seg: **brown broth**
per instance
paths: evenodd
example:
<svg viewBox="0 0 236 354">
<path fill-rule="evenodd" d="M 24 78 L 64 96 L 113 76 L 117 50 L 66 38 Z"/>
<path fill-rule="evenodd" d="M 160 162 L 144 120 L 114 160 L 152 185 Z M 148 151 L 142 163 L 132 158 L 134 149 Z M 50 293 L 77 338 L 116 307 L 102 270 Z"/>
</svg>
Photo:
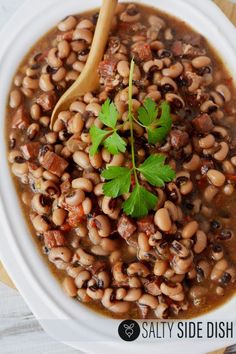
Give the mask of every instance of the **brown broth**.
<svg viewBox="0 0 236 354">
<path fill-rule="evenodd" d="M 226 287 L 224 296 L 217 296 L 215 292 L 215 287 L 209 279 L 200 284 L 208 288 L 207 302 L 198 307 L 190 304 L 188 311 L 179 313 L 180 315 L 174 317 L 187 318 L 192 318 L 208 312 L 223 304 L 231 298 L 235 293 L 235 284 L 231 284 Z M 211 217 L 211 220 L 222 220 L 222 224 L 226 227 L 230 227 L 236 236 L 236 221 L 234 213 L 236 209 L 236 196 L 235 192 L 230 198 L 220 192 L 216 199 L 212 205 L 215 212 Z M 195 32 L 189 25 L 182 21 L 167 14 L 146 6 L 138 5 L 144 18 L 144 24 L 149 14 L 156 14 L 162 17 L 170 27 L 175 29 L 176 33 L 174 35 L 175 39 L 181 38 L 185 34 L 195 34 Z M 207 50 L 207 54 L 212 58 L 212 65 L 215 72 L 220 72 L 222 77 L 221 81 L 227 85 L 233 93 L 233 98 L 225 110 L 232 107 L 236 107 L 236 93 L 234 89 L 231 76 L 224 65 L 222 60 L 218 55 L 211 45 L 204 39 L 204 45 Z M 29 51 L 21 63 L 17 72 L 24 72 L 26 66 L 30 58 L 39 52 L 45 53 L 52 46 L 51 42 L 58 32 L 58 30 L 54 28 L 42 37 Z M 21 184 L 17 178 L 13 176 L 14 183 L 19 197 L 21 209 L 22 209 L 31 234 L 37 245 L 38 250 L 42 255 L 42 241 L 35 236 L 35 231 L 29 219 L 30 208 L 25 206 L 21 200 L 21 196 L 22 192 L 29 189 L 28 185 Z M 226 257 L 236 264 L 236 237 L 234 236 L 231 240 L 225 241 L 216 241 L 224 246 L 226 251 Z M 86 306 L 105 315 L 115 318 L 121 318 L 124 317 L 112 314 L 101 305 L 100 302 L 92 302 Z M 47 256 L 43 256 L 53 274 L 60 282 L 66 273 L 56 268 L 53 264 L 49 262 Z M 6 115 L 6 142 L 11 130 L 11 119 L 13 110 L 8 107 Z M 236 126 L 233 121 L 226 125 L 232 130 L 233 138 L 236 139 Z M 209 248 L 195 258 L 204 259 L 209 259 Z M 125 317 L 138 318 L 139 316 L 135 307 Z M 77 18 L 86 17 L 90 17 L 95 11 L 94 10 L 86 13 L 77 15 Z M 16 149 L 19 145 L 24 143 L 25 137 L 18 138 Z M 32 100 L 26 98 L 25 104 L 28 108 Z M 130 260 L 130 257 L 124 254 L 124 261 Z M 89 248 L 90 244 L 83 243 L 83 247 Z M 221 216 L 224 215 L 229 216 L 229 221 Z M 187 210 L 185 216 L 189 213 L 191 216 L 191 212 Z M 42 134 L 48 130 L 42 129 Z M 34 93 L 37 95 L 37 91 Z"/>
</svg>

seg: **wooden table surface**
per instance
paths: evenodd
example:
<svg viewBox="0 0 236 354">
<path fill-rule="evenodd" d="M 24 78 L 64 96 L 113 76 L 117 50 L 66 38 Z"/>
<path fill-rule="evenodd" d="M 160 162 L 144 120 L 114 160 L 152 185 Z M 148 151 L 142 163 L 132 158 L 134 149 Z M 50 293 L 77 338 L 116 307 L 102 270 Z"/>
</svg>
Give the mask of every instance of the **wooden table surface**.
<svg viewBox="0 0 236 354">
<path fill-rule="evenodd" d="M 0 354 L 56 354 L 79 354 L 80 352 L 55 341 L 45 333 L 27 306 L 22 298 L 16 290 L 12 288 L 13 284 L 0 263 L 0 280 L 6 284 L 0 283 Z M 0 30 L 3 25 L 14 12 L 22 2 L 22 0 L 0 0 Z M 227 0 L 214 0 L 222 9 L 236 26 L 236 5 L 233 4 L 236 0 L 231 1 Z M 226 349 L 221 349 L 211 354 L 236 354 L 236 345 Z"/>
</svg>

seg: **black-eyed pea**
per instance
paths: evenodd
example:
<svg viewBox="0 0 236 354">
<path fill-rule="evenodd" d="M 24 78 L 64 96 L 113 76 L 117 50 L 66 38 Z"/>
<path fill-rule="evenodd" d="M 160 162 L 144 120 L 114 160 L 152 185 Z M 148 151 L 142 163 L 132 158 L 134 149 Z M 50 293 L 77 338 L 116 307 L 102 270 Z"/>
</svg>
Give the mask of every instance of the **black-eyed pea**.
<svg viewBox="0 0 236 354">
<path fill-rule="evenodd" d="M 70 206 L 77 206 L 81 204 L 85 199 L 85 193 L 81 189 L 77 189 L 74 191 L 65 198 L 65 202 Z"/>
<path fill-rule="evenodd" d="M 153 271 L 155 275 L 160 276 L 164 275 L 169 266 L 168 261 L 164 260 L 156 260 L 155 262 L 154 269 Z"/>
<path fill-rule="evenodd" d="M 51 199 L 50 199 L 46 196 L 42 194 L 36 193 L 33 197 L 31 202 L 31 206 L 34 211 L 38 214 L 40 215 L 49 214 L 51 210 Z"/>
<path fill-rule="evenodd" d="M 38 79 L 34 79 L 26 76 L 23 80 L 23 84 L 22 82 L 24 88 L 27 89 L 36 90 L 39 86 L 39 81 Z"/>
<path fill-rule="evenodd" d="M 207 176 L 210 182 L 216 187 L 220 187 L 224 185 L 226 179 L 223 173 L 217 170 L 211 169 L 207 171 Z"/>
<path fill-rule="evenodd" d="M 89 233 L 88 235 L 91 242 L 95 245 L 100 245 L 102 239 L 98 233 L 98 230 L 97 229 L 93 227 L 94 228 L 89 228 Z"/>
<path fill-rule="evenodd" d="M 24 191 L 21 196 L 21 199 L 24 204 L 29 207 L 31 206 L 32 194 L 30 191 Z"/>
<path fill-rule="evenodd" d="M 126 294 L 124 298 L 122 299 L 126 301 L 134 302 L 139 300 L 142 294 L 142 290 L 139 288 L 131 288 L 133 289 L 129 289 Z"/>
<path fill-rule="evenodd" d="M 231 157 L 231 162 L 235 167 L 236 165 L 236 156 L 232 156 L 234 157 Z"/>
<path fill-rule="evenodd" d="M 149 307 L 154 310 L 155 309 L 157 308 L 158 304 L 157 296 L 156 298 L 155 296 L 148 294 L 144 294 L 139 298 L 138 302 L 139 304 L 148 306 Z"/>
<path fill-rule="evenodd" d="M 101 301 L 104 307 L 115 313 L 126 313 L 129 311 L 130 307 L 130 302 L 124 301 L 113 301 L 111 300 L 113 293 L 114 290 L 112 288 L 109 288 L 105 289 L 103 297 Z"/>
<path fill-rule="evenodd" d="M 216 87 L 216 91 L 224 98 L 225 102 L 229 102 L 231 100 L 231 96 L 232 96 L 230 91 L 228 87 L 225 85 L 221 84 Z"/>
<path fill-rule="evenodd" d="M 163 302 L 163 303 L 158 304 L 158 305 L 155 310 L 154 312 L 156 317 L 158 318 L 156 319 L 166 319 L 168 316 L 168 310 L 169 308 L 167 304 Z"/>
<path fill-rule="evenodd" d="M 93 38 L 93 34 L 89 29 L 81 28 L 76 28 L 73 33 L 73 40 L 83 40 L 89 44 L 91 44 Z"/>
<path fill-rule="evenodd" d="M 149 239 L 147 235 L 145 234 L 147 233 L 142 232 L 138 234 L 138 243 L 139 247 L 142 251 L 147 252 L 150 250 L 150 246 L 148 242 L 148 238 Z"/>
<path fill-rule="evenodd" d="M 69 276 L 73 278 L 74 279 L 78 276 L 80 272 L 84 270 L 84 268 L 80 266 L 76 266 L 69 264 L 66 269 L 67 272 Z"/>
<path fill-rule="evenodd" d="M 164 282 L 160 285 L 160 288 L 163 294 L 169 297 L 171 297 L 179 294 L 182 293 L 183 289 L 183 285 L 182 287 L 181 283 L 177 283 L 173 284 L 169 283 L 168 284 Z"/>
<path fill-rule="evenodd" d="M 75 134 L 80 133 L 83 129 L 84 125 L 84 121 L 80 113 L 76 113 L 68 122 L 68 132 Z"/>
<path fill-rule="evenodd" d="M 91 301 L 92 300 L 87 294 L 87 293 L 86 289 L 78 289 L 77 294 L 77 296 L 78 300 L 84 303 L 87 303 Z"/>
<path fill-rule="evenodd" d="M 48 259 L 52 262 L 54 263 L 58 260 L 62 261 L 66 263 L 68 263 L 71 261 L 72 255 L 72 251 L 67 247 L 55 247 L 51 249 L 48 254 Z"/>
<path fill-rule="evenodd" d="M 93 184 L 90 179 L 84 178 L 85 177 L 80 177 L 73 180 L 72 181 L 72 188 L 76 189 L 80 189 L 84 191 L 85 192 L 92 192 L 93 188 Z"/>
<path fill-rule="evenodd" d="M 90 162 L 88 154 L 85 153 L 81 151 L 76 151 L 73 155 L 73 159 L 76 164 L 82 168 L 86 170 L 87 169 L 91 169 L 92 167 L 91 163 Z"/>
<path fill-rule="evenodd" d="M 203 149 L 207 149 L 212 147 L 213 145 L 214 147 L 215 142 L 215 138 L 212 134 L 208 134 L 208 135 L 200 139 L 199 140 L 199 146 Z"/>
<path fill-rule="evenodd" d="M 101 183 L 97 184 L 94 188 L 94 193 L 96 196 L 100 196 L 104 195 L 104 191 L 103 190 L 104 183 Z"/>
<path fill-rule="evenodd" d="M 133 276 L 129 277 L 128 281 L 130 289 L 131 288 L 138 288 L 142 287 L 142 283 L 140 279 L 138 279 L 140 278 L 136 276 Z"/>
<path fill-rule="evenodd" d="M 93 168 L 97 169 L 101 168 L 101 167 L 103 163 L 102 156 L 101 157 L 101 153 L 100 151 L 98 152 L 92 156 L 90 154 L 89 156 L 89 160 Z"/>
<path fill-rule="evenodd" d="M 51 79 L 49 74 L 42 74 L 40 77 L 39 82 L 39 86 L 42 91 L 46 92 L 50 91 L 54 89 L 54 85 L 52 84 Z"/>
<path fill-rule="evenodd" d="M 91 276 L 90 272 L 86 270 L 82 270 L 76 277 L 75 280 L 75 284 L 77 288 L 83 288 L 91 278 Z"/>
<path fill-rule="evenodd" d="M 11 91 L 9 100 L 9 104 L 11 108 L 15 108 L 19 107 L 20 104 L 22 100 L 22 96 L 21 92 L 17 89 L 15 89 Z"/>
<path fill-rule="evenodd" d="M 227 156 L 229 151 L 229 147 L 227 143 L 225 142 L 220 142 L 219 145 L 220 149 L 214 154 L 214 158 L 218 161 L 224 161 Z"/>
<path fill-rule="evenodd" d="M 233 184 L 226 184 L 223 189 L 224 194 L 228 196 L 230 196 L 234 193 L 235 189 Z"/>
<path fill-rule="evenodd" d="M 53 223 L 57 226 L 61 226 L 64 222 L 67 216 L 67 211 L 63 209 L 59 208 L 58 208 L 54 210 L 52 214 L 52 219 Z"/>
<path fill-rule="evenodd" d="M 176 63 L 172 65 L 168 68 L 163 69 L 162 72 L 163 76 L 173 78 L 173 79 L 178 77 L 179 76 L 180 76 L 183 71 L 183 65 L 179 62 Z"/>
<path fill-rule="evenodd" d="M 62 285 L 64 290 L 69 297 L 75 297 L 77 294 L 77 288 L 75 284 L 74 279 L 71 277 L 67 277 L 63 279 Z"/>
<path fill-rule="evenodd" d="M 206 234 L 202 230 L 198 230 L 196 233 L 196 241 L 194 245 L 193 249 L 196 254 L 200 254 L 206 248 L 207 244 L 207 238 Z"/>
<path fill-rule="evenodd" d="M 213 281 L 218 281 L 223 274 L 226 270 L 228 267 L 228 262 L 224 258 L 220 260 L 214 265 L 214 266 L 211 272 L 210 279 Z"/>
<path fill-rule="evenodd" d="M 120 261 L 122 257 L 121 251 L 120 250 L 116 250 L 112 252 L 109 257 L 109 261 L 111 264 L 111 265 L 115 264 L 115 263 Z"/>
<path fill-rule="evenodd" d="M 58 26 L 57 26 L 60 31 L 65 32 L 69 31 L 75 28 L 77 24 L 77 19 L 73 16 L 69 16 L 58 24 Z"/>
<path fill-rule="evenodd" d="M 192 221 L 188 222 L 185 226 L 182 231 L 182 237 L 185 239 L 189 239 L 193 237 L 196 233 L 198 231 L 199 225 L 197 221 Z"/>
<path fill-rule="evenodd" d="M 208 202 L 210 203 L 218 193 L 219 191 L 220 190 L 213 185 L 209 185 L 209 187 L 208 185 L 204 191 L 204 199 Z"/>
<path fill-rule="evenodd" d="M 203 273 L 204 278 L 207 279 L 209 278 L 211 271 L 211 267 L 209 263 L 205 260 L 200 260 L 197 265 L 197 270 Z"/>
<path fill-rule="evenodd" d="M 103 250 L 110 253 L 116 250 L 120 247 L 120 241 L 118 240 L 114 240 L 107 238 L 103 238 L 101 241 L 101 246 Z"/>
<path fill-rule="evenodd" d="M 100 289 L 101 288 L 105 288 L 109 287 L 110 283 L 110 277 L 108 272 L 106 271 L 102 271 L 98 273 L 96 277 L 97 283 Z"/>
<path fill-rule="evenodd" d="M 92 220 L 95 222 L 98 232 L 98 234 L 102 237 L 109 237 L 111 232 L 111 226 L 109 218 L 105 215 L 98 215 Z"/>
<path fill-rule="evenodd" d="M 70 53 L 70 49 L 71 50 L 69 42 L 67 40 L 63 40 L 59 42 L 57 46 L 58 50 L 58 56 L 60 59 L 64 59 L 68 57 Z"/>
<path fill-rule="evenodd" d="M 124 288 L 119 288 L 117 289 L 116 290 L 116 300 L 123 300 L 127 293 L 127 290 Z"/>
<path fill-rule="evenodd" d="M 14 175 L 18 177 L 22 177 L 28 173 L 28 164 L 26 162 L 20 163 L 14 162 L 11 167 L 11 170 Z"/>
<path fill-rule="evenodd" d="M 95 260 L 95 257 L 89 254 L 81 248 L 80 248 L 76 250 L 75 256 L 75 260 L 79 260 L 77 261 L 83 266 L 89 266 L 93 264 Z"/>
<path fill-rule="evenodd" d="M 88 234 L 88 229 L 86 225 L 82 223 L 78 225 L 75 230 L 76 234 L 80 237 L 86 237 Z"/>
<path fill-rule="evenodd" d="M 203 67 L 209 66 L 211 63 L 211 59 L 209 57 L 205 56 L 197 56 L 199 57 L 195 57 L 192 61 L 192 66 L 197 69 L 199 69 Z"/>
<path fill-rule="evenodd" d="M 118 261 L 114 263 L 112 270 L 113 275 L 114 279 L 118 282 L 124 282 L 128 280 L 128 276 L 124 271 L 124 263 L 120 261 Z"/>
<path fill-rule="evenodd" d="M 140 262 L 134 262 L 129 265 L 127 269 L 127 274 L 130 276 L 136 275 L 139 276 L 146 278 L 150 273 L 149 269 L 142 263 Z"/>
<path fill-rule="evenodd" d="M 161 208 L 155 213 L 154 220 L 155 225 L 162 231 L 166 232 L 170 231 L 172 224 L 170 216 L 168 209 L 164 208 Z"/>
<path fill-rule="evenodd" d="M 183 165 L 184 169 L 188 170 L 189 171 L 195 171 L 199 169 L 201 165 L 201 161 L 200 157 L 196 154 L 193 154 L 191 160 L 189 162 L 185 162 Z"/>
<path fill-rule="evenodd" d="M 224 252 L 222 246 L 219 244 L 214 244 L 212 247 L 211 255 L 213 260 L 217 261 L 221 260 L 224 256 Z"/>
<path fill-rule="evenodd" d="M 52 68 L 56 68 L 56 69 L 61 67 L 63 63 L 61 59 L 58 56 L 58 49 L 56 48 L 51 48 L 48 54 L 47 60 L 48 58 L 48 63 Z"/>
<path fill-rule="evenodd" d="M 129 66 L 129 62 L 125 60 L 122 60 L 118 62 L 117 66 L 117 70 L 119 74 L 120 75 L 125 78 L 128 78 L 129 77 L 129 73 L 130 69 Z"/>
<path fill-rule="evenodd" d="M 86 292 L 87 290 L 87 295 L 95 301 L 100 300 L 102 299 L 104 292 L 104 290 L 98 288 L 94 279 L 90 279 L 92 280 L 88 282 L 88 286 Z"/>
</svg>

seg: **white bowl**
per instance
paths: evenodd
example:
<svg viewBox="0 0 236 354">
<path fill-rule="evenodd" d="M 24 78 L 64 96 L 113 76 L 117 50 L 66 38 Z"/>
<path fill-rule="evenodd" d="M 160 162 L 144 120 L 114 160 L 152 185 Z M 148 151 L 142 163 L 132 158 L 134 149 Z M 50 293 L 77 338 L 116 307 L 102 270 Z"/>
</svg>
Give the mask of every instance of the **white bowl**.
<svg viewBox="0 0 236 354">
<path fill-rule="evenodd" d="M 26 53 L 36 41 L 60 20 L 68 14 L 82 12 L 88 9 L 100 6 L 101 2 L 97 0 L 84 1 L 72 0 L 28 0 L 20 9 L 0 33 L 0 117 L 1 121 L 0 156 L 0 167 L 1 175 L 0 194 L 1 198 L 0 209 L 1 230 L 0 239 L 0 256 L 6 268 L 17 287 L 44 328 L 49 334 L 66 343 L 76 348 L 87 352 L 100 353 L 115 353 L 135 351 L 137 353 L 142 353 L 148 349 L 149 353 L 160 351 L 162 353 L 202 353 L 232 344 L 236 339 L 200 341 L 194 340 L 194 347 L 192 341 L 172 341 L 145 341 L 140 340 L 130 343 L 122 342 L 117 336 L 117 327 L 120 322 L 99 315 L 67 297 L 49 271 L 42 257 L 37 250 L 28 229 L 19 206 L 18 201 L 7 163 L 4 133 L 5 105 L 13 76 L 20 62 Z M 207 38 L 219 52 L 228 66 L 234 77 L 236 77 L 236 44 L 234 40 L 236 32 L 234 27 L 217 7 L 209 0 L 145 0 L 139 1 L 159 8 L 186 21 Z M 235 311 L 236 299 L 235 297 L 223 306 L 197 319 L 198 321 L 205 320 L 235 320 Z"/>
</svg>

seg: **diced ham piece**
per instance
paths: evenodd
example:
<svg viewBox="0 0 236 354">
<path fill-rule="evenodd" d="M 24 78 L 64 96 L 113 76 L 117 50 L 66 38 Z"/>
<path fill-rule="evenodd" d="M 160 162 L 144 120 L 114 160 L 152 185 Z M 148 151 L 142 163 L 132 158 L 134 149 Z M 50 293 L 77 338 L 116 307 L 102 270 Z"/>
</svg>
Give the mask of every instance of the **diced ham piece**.
<svg viewBox="0 0 236 354">
<path fill-rule="evenodd" d="M 38 142 L 32 142 L 21 146 L 20 148 L 22 152 L 24 157 L 26 160 L 35 159 L 38 157 L 40 147 L 40 143 Z"/>
<path fill-rule="evenodd" d="M 155 280 L 145 282 L 144 284 L 144 288 L 146 291 L 148 293 L 154 296 L 157 296 L 161 294 L 162 293 L 160 289 L 160 281 L 157 279 L 153 279 Z"/>
<path fill-rule="evenodd" d="M 194 127 L 199 133 L 206 134 L 210 132 L 214 127 L 214 125 L 210 116 L 206 113 L 203 114 L 197 117 L 192 120 L 192 123 Z"/>
<path fill-rule="evenodd" d="M 140 61 L 147 61 L 152 59 L 152 52 L 149 44 L 144 42 L 139 42 L 135 44 L 132 51 L 137 59 Z"/>
<path fill-rule="evenodd" d="M 135 224 L 130 218 L 125 215 L 123 215 L 119 220 L 117 226 L 118 233 L 120 234 L 122 238 L 126 239 L 128 238 L 135 232 L 136 228 L 137 228 Z"/>
<path fill-rule="evenodd" d="M 203 49 L 193 46 L 192 44 L 186 43 L 182 41 L 175 41 L 173 44 L 171 49 L 174 56 L 178 57 L 182 56 L 192 58 L 196 56 L 206 55 L 206 51 Z"/>
<path fill-rule="evenodd" d="M 55 105 L 56 103 L 57 98 L 55 92 L 51 91 L 51 92 L 41 94 L 37 99 L 36 101 L 42 108 L 45 112 L 51 111 Z"/>
<path fill-rule="evenodd" d="M 29 125 L 29 116 L 24 106 L 22 104 L 17 110 L 13 116 L 12 121 L 12 128 L 22 129 L 26 129 Z"/>
<path fill-rule="evenodd" d="M 171 144 L 174 148 L 179 149 L 187 145 L 189 141 L 189 136 L 187 132 L 176 129 L 175 129 L 170 132 L 170 138 Z"/>
<path fill-rule="evenodd" d="M 99 75 L 104 78 L 110 77 L 114 75 L 115 73 L 116 67 L 118 62 L 117 59 L 113 58 L 109 58 L 111 59 L 107 59 L 101 62 L 100 62 L 98 70 L 99 71 Z"/>
<path fill-rule="evenodd" d="M 45 155 L 44 154 L 41 160 L 41 163 L 44 168 L 50 172 L 58 176 L 60 178 L 64 171 L 68 166 L 68 162 L 64 159 L 53 152 L 49 151 L 47 151 Z"/>
<path fill-rule="evenodd" d="M 63 246 L 67 243 L 66 242 L 65 238 L 62 232 L 58 230 L 52 230 L 44 232 L 44 242 L 46 247 L 48 248 L 52 248 L 60 246 Z"/>
<path fill-rule="evenodd" d="M 149 215 L 142 218 L 137 221 L 138 229 L 138 231 L 146 233 L 149 236 L 155 233 L 155 228 L 153 220 L 154 219 L 153 216 Z"/>
</svg>

